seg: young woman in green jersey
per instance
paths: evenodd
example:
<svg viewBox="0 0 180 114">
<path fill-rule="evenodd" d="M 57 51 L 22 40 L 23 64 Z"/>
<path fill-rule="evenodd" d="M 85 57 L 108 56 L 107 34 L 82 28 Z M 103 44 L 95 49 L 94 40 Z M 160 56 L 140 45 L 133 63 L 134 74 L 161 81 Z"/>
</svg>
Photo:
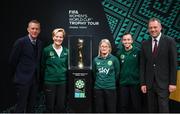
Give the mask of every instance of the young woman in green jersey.
<svg viewBox="0 0 180 114">
<path fill-rule="evenodd" d="M 140 86 L 140 82 L 139 61 L 139 53 L 140 53 L 139 49 L 134 46 L 133 45 L 133 39 L 131 34 L 129 33 L 125 33 L 123 36 L 121 41 L 123 46 L 118 52 L 118 58 L 120 62 L 121 69 L 120 70 L 119 90 L 120 104 L 120 111 L 123 112 L 140 112 L 141 106 Z M 131 107 L 135 110 L 131 110 L 130 108 Z M 130 102 L 133 104 L 128 104 Z"/>
<path fill-rule="evenodd" d="M 44 74 L 44 83 L 45 89 L 46 107 L 47 112 L 63 112 L 65 111 L 66 95 L 66 79 L 68 64 L 68 49 L 62 46 L 63 41 L 65 36 L 65 32 L 64 29 L 60 28 L 58 28 L 53 30 L 52 35 L 53 43 L 48 46 L 44 48 L 42 56 L 42 66 Z"/>
<path fill-rule="evenodd" d="M 94 81 L 95 79 L 94 86 L 94 103 L 95 112 L 116 112 L 116 80 L 119 75 L 119 62 L 117 58 L 111 54 L 111 45 L 109 40 L 107 39 L 102 39 L 99 44 L 99 51 L 98 56 L 94 58 L 93 63 L 93 67 Z"/>
</svg>

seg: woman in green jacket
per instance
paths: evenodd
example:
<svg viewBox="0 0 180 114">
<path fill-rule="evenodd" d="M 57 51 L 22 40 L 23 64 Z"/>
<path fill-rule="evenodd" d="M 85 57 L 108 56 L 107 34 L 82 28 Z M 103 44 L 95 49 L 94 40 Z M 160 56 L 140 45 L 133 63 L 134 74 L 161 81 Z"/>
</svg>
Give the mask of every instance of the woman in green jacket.
<svg viewBox="0 0 180 114">
<path fill-rule="evenodd" d="M 63 41 L 65 36 L 65 30 L 61 28 L 56 28 L 58 29 L 54 29 L 52 33 L 53 44 L 51 44 L 48 46 L 44 48 L 42 56 L 42 65 L 44 77 L 44 81 L 46 104 L 46 108 L 47 112 L 65 112 L 66 100 L 66 84 L 68 64 L 68 49 L 62 46 Z"/>
<path fill-rule="evenodd" d="M 140 58 L 139 53 L 140 53 L 139 49 L 133 46 L 133 39 L 131 34 L 129 33 L 125 33 L 122 38 L 122 40 L 121 40 L 123 45 L 122 49 L 119 50 L 117 55 L 120 62 L 121 69 L 120 70 L 120 78 L 119 83 L 120 93 L 120 111 L 123 112 L 130 112 L 130 110 L 129 106 L 130 108 L 131 106 L 134 110 L 131 111 L 132 112 L 140 112 L 141 108 L 140 83 L 140 71 L 139 66 Z M 128 104 L 130 102 L 133 104 Z"/>
<path fill-rule="evenodd" d="M 93 72 L 95 80 L 94 85 L 94 98 L 95 108 L 95 112 L 116 112 L 116 80 L 119 75 L 119 62 L 117 58 L 111 54 L 111 45 L 109 40 L 107 39 L 102 39 L 99 44 L 99 52 L 98 56 L 94 58 L 93 63 Z"/>
</svg>

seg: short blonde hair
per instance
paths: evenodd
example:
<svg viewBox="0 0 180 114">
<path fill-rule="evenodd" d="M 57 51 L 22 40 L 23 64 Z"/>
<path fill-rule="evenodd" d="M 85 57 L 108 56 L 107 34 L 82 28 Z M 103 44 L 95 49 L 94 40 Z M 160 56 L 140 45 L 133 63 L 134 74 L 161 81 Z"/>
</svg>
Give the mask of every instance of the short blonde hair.
<svg viewBox="0 0 180 114">
<path fill-rule="evenodd" d="M 57 34 L 55 33 L 62 32 L 63 33 L 63 37 L 65 37 L 65 33 L 66 34 L 64 29 L 62 28 L 57 28 L 55 29 L 54 29 L 52 33 L 52 37 L 53 37 Z"/>
<path fill-rule="evenodd" d="M 101 56 L 101 52 L 100 51 L 101 45 L 102 43 L 106 43 L 109 47 L 109 53 L 111 53 L 112 49 L 112 47 L 110 41 L 107 39 L 102 39 L 99 43 L 98 56 Z"/>
</svg>

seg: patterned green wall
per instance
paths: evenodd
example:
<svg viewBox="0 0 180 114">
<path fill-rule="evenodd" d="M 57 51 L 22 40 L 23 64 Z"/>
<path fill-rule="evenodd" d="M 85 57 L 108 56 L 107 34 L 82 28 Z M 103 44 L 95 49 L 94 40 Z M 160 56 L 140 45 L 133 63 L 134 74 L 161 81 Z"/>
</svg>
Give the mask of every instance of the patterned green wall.
<svg viewBox="0 0 180 114">
<path fill-rule="evenodd" d="M 178 61 L 178 69 L 180 69 L 180 0 L 102 0 L 102 4 L 108 21 L 108 23 L 112 33 L 115 40 L 115 44 L 116 44 L 121 47 L 120 43 L 120 39 L 125 32 L 129 32 L 134 35 L 133 36 L 136 45 L 140 48 L 141 46 L 141 42 L 149 38 L 149 35 L 147 29 L 147 23 L 150 18 L 155 17 L 160 19 L 163 27 L 163 33 L 175 39 L 177 43 Z"/>
</svg>

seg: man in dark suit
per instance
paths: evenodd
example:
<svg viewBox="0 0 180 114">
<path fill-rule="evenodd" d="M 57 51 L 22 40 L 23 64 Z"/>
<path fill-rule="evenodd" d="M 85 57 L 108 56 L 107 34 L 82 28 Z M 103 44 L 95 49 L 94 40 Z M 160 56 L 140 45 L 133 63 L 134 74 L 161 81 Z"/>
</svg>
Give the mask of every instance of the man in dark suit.
<svg viewBox="0 0 180 114">
<path fill-rule="evenodd" d="M 140 65 L 141 79 L 141 90 L 143 93 L 147 93 L 148 104 L 148 108 L 149 112 L 169 112 L 169 93 L 170 93 L 176 90 L 176 86 L 177 62 L 177 58 L 176 45 L 174 40 L 173 39 L 166 36 L 161 33 L 162 27 L 160 22 L 157 18 L 153 18 L 149 20 L 148 25 L 148 30 L 151 37 L 149 40 L 145 41 L 142 44 L 141 59 Z"/>
<path fill-rule="evenodd" d="M 29 34 L 28 35 L 21 38 L 17 39 L 13 46 L 12 51 L 10 55 L 9 61 L 14 75 L 14 81 L 16 89 L 17 101 L 15 112 L 32 112 L 33 107 L 35 103 L 36 99 L 38 84 L 38 80 L 40 69 L 39 70 L 39 65 L 42 47 L 41 41 L 38 38 L 38 36 L 40 32 L 40 24 L 37 20 L 33 20 L 28 23 L 28 27 L 27 30 Z"/>
</svg>

